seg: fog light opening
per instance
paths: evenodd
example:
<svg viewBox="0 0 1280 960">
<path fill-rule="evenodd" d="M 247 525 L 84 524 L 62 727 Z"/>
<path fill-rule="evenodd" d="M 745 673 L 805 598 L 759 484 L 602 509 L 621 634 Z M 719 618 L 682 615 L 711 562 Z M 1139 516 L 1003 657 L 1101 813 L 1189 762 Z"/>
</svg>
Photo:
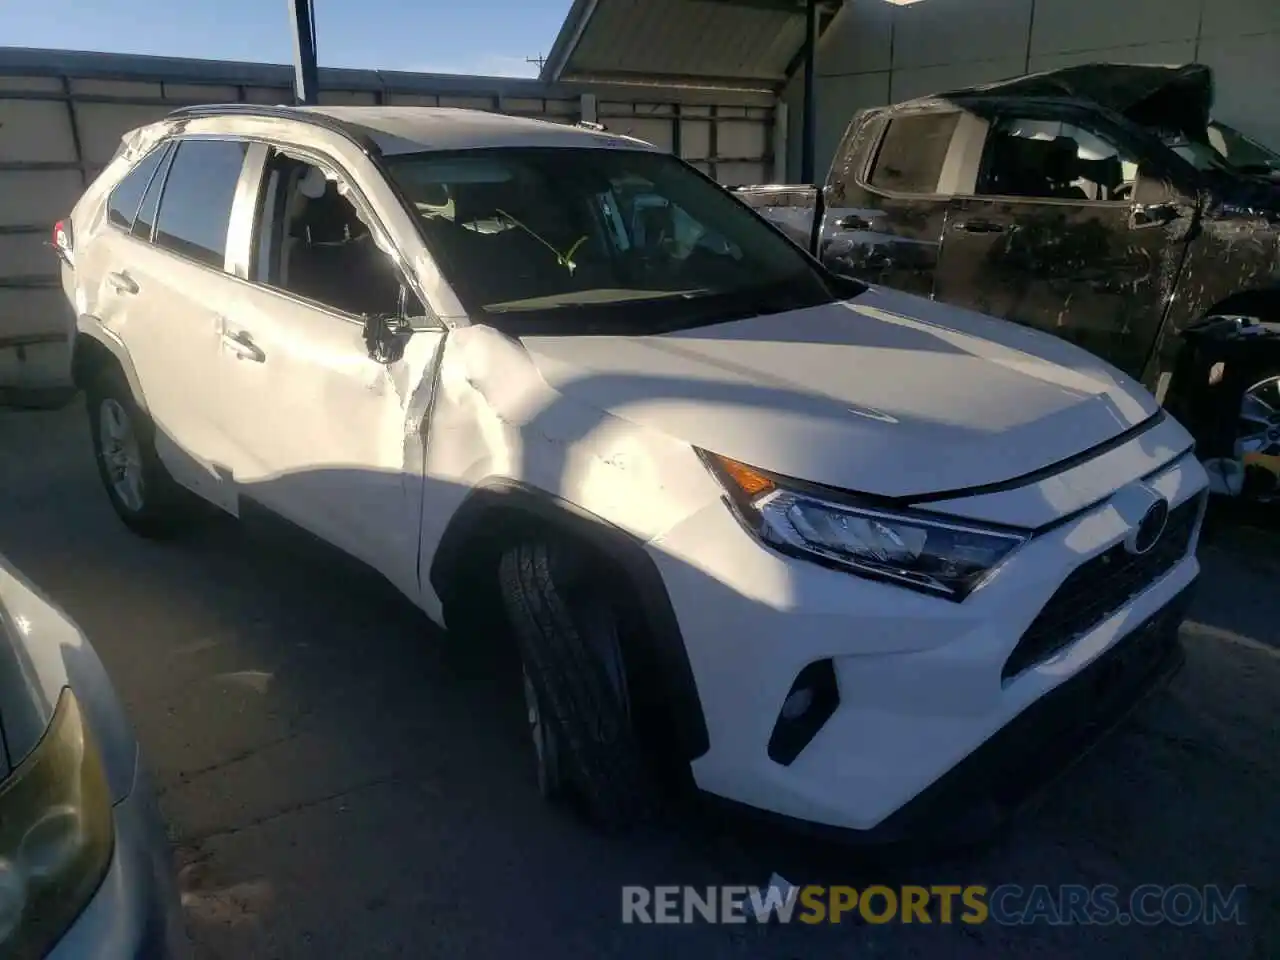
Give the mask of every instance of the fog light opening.
<svg viewBox="0 0 1280 960">
<path fill-rule="evenodd" d="M 813 687 L 805 687 L 791 691 L 784 702 L 781 712 L 782 720 L 793 721 L 798 719 L 811 708 L 816 695 Z"/>
<path fill-rule="evenodd" d="M 839 703 L 839 696 L 834 667 L 831 660 L 827 659 L 809 664 L 799 672 L 783 702 L 768 745 L 768 756 L 781 765 L 790 765 L 808 745 L 834 713 Z"/>
</svg>

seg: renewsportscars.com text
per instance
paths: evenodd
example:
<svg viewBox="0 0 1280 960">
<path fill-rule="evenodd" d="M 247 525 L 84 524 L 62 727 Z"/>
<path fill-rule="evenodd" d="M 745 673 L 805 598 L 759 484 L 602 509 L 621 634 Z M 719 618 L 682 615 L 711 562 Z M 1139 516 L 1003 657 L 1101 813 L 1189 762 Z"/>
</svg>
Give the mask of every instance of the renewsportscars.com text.
<svg viewBox="0 0 1280 960">
<path fill-rule="evenodd" d="M 1146 884 L 1124 891 L 1114 885 L 1003 885 L 992 887 L 983 885 L 885 886 L 752 886 L 691 887 L 671 886 L 627 886 L 622 888 L 622 923 L 669 924 L 769 922 L 819 924 L 847 922 L 920 924 L 1079 925 L 1181 925 L 1244 924 L 1245 887 Z"/>
</svg>

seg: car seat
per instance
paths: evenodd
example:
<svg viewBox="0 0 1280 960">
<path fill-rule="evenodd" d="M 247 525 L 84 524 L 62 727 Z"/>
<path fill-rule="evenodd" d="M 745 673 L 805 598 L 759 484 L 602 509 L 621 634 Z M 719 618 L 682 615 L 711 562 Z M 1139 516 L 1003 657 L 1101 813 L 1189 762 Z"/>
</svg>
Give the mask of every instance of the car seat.
<svg viewBox="0 0 1280 960">
<path fill-rule="evenodd" d="M 391 262 L 374 243 L 369 227 L 358 215 L 352 203 L 341 195 L 337 185 L 315 168 L 310 168 L 298 183 L 297 192 L 303 204 L 290 223 L 290 242 L 286 256 L 288 288 L 317 301 L 356 315 L 390 313 L 398 309 L 399 281 Z"/>
</svg>

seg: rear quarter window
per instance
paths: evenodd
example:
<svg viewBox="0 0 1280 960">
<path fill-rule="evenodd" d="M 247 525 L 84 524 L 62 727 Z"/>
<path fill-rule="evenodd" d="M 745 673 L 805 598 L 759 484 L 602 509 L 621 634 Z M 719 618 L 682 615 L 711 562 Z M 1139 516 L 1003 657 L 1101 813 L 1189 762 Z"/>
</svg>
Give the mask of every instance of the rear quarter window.
<svg viewBox="0 0 1280 960">
<path fill-rule="evenodd" d="M 107 206 L 107 213 L 109 222 L 127 231 L 131 229 L 136 215 L 147 188 L 167 148 L 163 145 L 154 149 L 141 160 L 116 186 L 110 193 Z"/>
<path fill-rule="evenodd" d="M 892 119 L 882 140 L 868 181 L 871 186 L 892 192 L 931 195 L 936 193 L 945 160 L 960 116 L 957 112 L 905 116 Z"/>
</svg>

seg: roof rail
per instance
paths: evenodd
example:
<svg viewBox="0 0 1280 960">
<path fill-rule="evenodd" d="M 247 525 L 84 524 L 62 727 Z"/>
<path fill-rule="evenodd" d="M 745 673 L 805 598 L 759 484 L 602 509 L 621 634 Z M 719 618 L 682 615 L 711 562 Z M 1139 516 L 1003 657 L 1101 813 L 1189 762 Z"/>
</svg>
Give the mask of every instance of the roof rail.
<svg viewBox="0 0 1280 960">
<path fill-rule="evenodd" d="M 347 123 L 323 112 L 284 105 L 276 105 L 237 103 L 188 106 L 177 109 L 168 114 L 166 119 L 179 120 L 226 116 L 246 116 L 290 120 L 307 124 L 338 134 L 353 143 L 368 154 L 376 156 L 380 151 L 375 141 L 355 125 Z"/>
<path fill-rule="evenodd" d="M 596 132 L 606 132 L 606 128 L 604 124 L 594 121 L 580 120 L 574 125 Z"/>
</svg>

